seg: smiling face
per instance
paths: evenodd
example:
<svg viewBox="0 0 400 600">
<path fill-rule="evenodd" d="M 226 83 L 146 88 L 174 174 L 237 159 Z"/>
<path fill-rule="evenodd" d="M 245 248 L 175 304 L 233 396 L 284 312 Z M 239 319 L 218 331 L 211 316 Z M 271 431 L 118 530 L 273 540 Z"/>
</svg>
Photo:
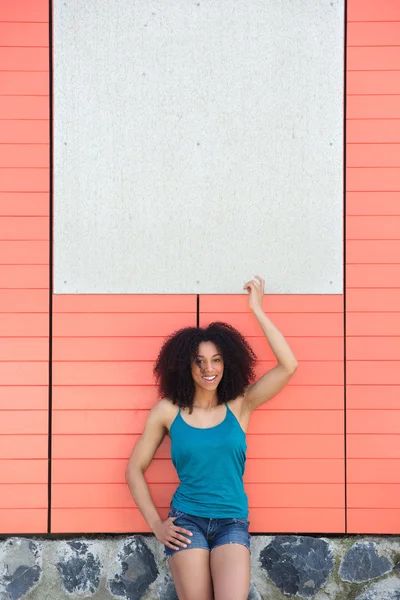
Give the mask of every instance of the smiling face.
<svg viewBox="0 0 400 600">
<path fill-rule="evenodd" d="M 216 389 L 223 376 L 224 366 L 223 358 L 218 349 L 213 342 L 200 342 L 196 359 L 192 363 L 191 371 L 193 379 L 196 385 L 205 390 L 212 391 Z"/>
</svg>

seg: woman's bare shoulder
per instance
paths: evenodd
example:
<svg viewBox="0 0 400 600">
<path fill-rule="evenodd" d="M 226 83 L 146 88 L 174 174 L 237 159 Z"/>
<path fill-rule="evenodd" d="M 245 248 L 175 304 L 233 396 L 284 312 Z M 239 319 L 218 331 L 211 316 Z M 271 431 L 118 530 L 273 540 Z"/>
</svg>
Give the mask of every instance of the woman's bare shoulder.
<svg viewBox="0 0 400 600">
<path fill-rule="evenodd" d="M 152 417 L 169 430 L 170 425 L 176 416 L 179 410 L 177 406 L 172 403 L 172 401 L 167 398 L 163 398 L 156 403 L 151 410 Z"/>
</svg>

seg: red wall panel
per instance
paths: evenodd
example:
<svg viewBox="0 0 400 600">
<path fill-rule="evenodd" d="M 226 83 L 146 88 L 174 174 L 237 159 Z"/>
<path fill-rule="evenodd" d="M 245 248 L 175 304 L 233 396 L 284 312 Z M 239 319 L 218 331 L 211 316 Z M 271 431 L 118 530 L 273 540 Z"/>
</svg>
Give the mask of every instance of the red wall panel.
<svg viewBox="0 0 400 600">
<path fill-rule="evenodd" d="M 347 143 L 347 280 L 347 338 L 346 343 L 347 367 L 347 468 L 348 533 L 400 533 L 400 489 L 397 483 L 400 464 L 400 411 L 398 407 L 400 388 L 400 167 L 399 143 L 400 139 L 399 113 L 400 99 L 400 4 L 389 0 L 378 3 L 348 0 Z"/>
<path fill-rule="evenodd" d="M 143 428 L 149 410 L 158 399 L 152 372 L 153 364 L 165 336 L 178 328 L 196 325 L 196 296 L 118 295 L 55 295 L 54 299 L 53 378 L 53 415 L 52 532 L 103 532 L 148 531 L 148 527 L 135 506 L 125 482 L 125 468 L 132 448 Z M 171 496 L 177 480 L 169 455 L 168 441 L 164 440 L 146 476 L 160 513 L 166 516 Z"/>
<path fill-rule="evenodd" d="M 46 192 L 49 188 L 49 132 L 48 121 L 41 122 L 18 120 L 27 117 L 48 119 L 49 107 L 48 65 L 49 61 L 48 38 L 48 24 L 31 22 L 48 20 L 48 0 L 20 1 L 0 3 L 0 111 L 0 329 L 1 333 L 0 348 L 0 533 L 43 533 L 47 531 L 48 485 L 48 371 L 49 349 L 49 198 Z M 39 141 L 41 145 L 32 145 L 32 141 Z"/>
<path fill-rule="evenodd" d="M 250 421 L 248 440 L 249 450 L 245 478 L 246 490 L 249 496 L 251 531 L 270 532 L 344 532 L 345 517 L 344 446 L 344 430 L 343 297 L 330 295 L 266 296 L 264 309 L 273 321 L 282 331 L 295 352 L 299 362 L 299 369 L 287 387 L 277 396 L 259 408 Z M 249 310 L 247 295 L 233 296 L 200 295 L 200 326 L 217 320 L 227 322 L 235 326 L 245 335 L 258 356 L 257 376 L 261 375 L 275 364 L 274 357 L 254 317 Z"/>
</svg>

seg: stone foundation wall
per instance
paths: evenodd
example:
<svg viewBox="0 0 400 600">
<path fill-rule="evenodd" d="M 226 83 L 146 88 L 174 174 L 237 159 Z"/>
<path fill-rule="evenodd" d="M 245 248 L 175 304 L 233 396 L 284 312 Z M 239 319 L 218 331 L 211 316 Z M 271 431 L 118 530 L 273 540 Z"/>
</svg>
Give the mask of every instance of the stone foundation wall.
<svg viewBox="0 0 400 600">
<path fill-rule="evenodd" d="M 0 540 L 0 600 L 58 600 L 90 598 L 94 600 L 177 600 L 162 547 L 153 536 L 129 536 L 66 540 L 11 538 Z M 319 600 L 400 600 L 400 537 L 342 537 L 280 536 L 252 536 L 252 583 L 248 600 L 283 600 L 289 598 L 299 598 Z"/>
</svg>

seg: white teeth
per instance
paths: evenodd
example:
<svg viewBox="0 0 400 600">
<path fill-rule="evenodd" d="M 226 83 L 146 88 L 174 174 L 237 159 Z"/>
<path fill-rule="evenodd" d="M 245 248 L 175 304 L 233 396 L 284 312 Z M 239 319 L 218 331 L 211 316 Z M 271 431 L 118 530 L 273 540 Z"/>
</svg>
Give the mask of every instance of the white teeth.
<svg viewBox="0 0 400 600">
<path fill-rule="evenodd" d="M 208 377 L 204 376 L 202 377 L 208 381 L 211 381 L 215 379 L 216 377 L 217 376 Z"/>
</svg>

